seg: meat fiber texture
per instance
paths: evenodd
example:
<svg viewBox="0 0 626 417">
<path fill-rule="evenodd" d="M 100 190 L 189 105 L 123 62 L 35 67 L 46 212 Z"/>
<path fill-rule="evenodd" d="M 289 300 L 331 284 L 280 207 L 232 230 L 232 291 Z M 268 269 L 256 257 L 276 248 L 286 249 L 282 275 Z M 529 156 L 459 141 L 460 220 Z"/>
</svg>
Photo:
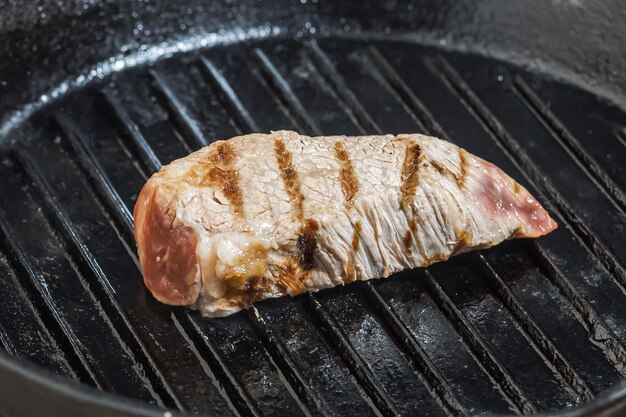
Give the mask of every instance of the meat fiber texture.
<svg viewBox="0 0 626 417">
<path fill-rule="evenodd" d="M 495 166 L 446 141 L 418 134 L 349 137 L 343 136 L 308 137 L 291 131 L 279 131 L 268 134 L 251 134 L 217 142 L 165 166 L 146 183 L 135 206 L 135 235 L 145 283 L 154 296 L 164 303 L 198 308 L 204 316 L 225 316 L 248 307 L 257 300 L 318 290 L 357 281 L 388 276 L 403 269 L 426 266 L 467 250 L 490 247 L 510 238 L 542 236 L 556 228 L 556 224 L 528 191 Z"/>
</svg>

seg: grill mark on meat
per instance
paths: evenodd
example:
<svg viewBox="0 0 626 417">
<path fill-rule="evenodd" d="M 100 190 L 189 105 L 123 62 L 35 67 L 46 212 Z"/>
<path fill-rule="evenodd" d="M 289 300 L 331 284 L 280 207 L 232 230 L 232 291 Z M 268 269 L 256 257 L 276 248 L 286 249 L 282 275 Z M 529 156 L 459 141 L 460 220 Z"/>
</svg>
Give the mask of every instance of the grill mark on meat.
<svg viewBox="0 0 626 417">
<path fill-rule="evenodd" d="M 419 180 L 418 172 L 420 161 L 423 156 L 422 148 L 414 142 L 410 142 L 406 147 L 404 160 L 401 173 L 402 183 L 400 190 L 400 204 L 403 209 L 407 207 L 412 203 L 417 187 Z"/>
<path fill-rule="evenodd" d="M 410 210 L 419 180 L 418 172 L 419 166 L 424 156 L 421 147 L 413 142 L 406 146 L 405 156 L 402 168 L 402 179 L 400 205 L 404 212 L 412 213 L 413 210 Z M 414 217 L 410 216 L 409 221 L 409 228 L 405 233 L 403 240 L 403 244 L 407 250 L 411 250 L 414 235 L 417 229 L 417 225 Z M 437 163 L 432 165 L 438 170 L 443 168 Z"/>
<path fill-rule="evenodd" d="M 458 148 L 459 166 L 459 173 L 455 173 L 451 171 L 451 170 L 435 160 L 430 160 L 430 164 L 439 174 L 443 176 L 452 175 L 454 178 L 459 188 L 463 188 L 467 177 L 468 171 L 468 163 L 467 152 L 461 148 Z"/>
<path fill-rule="evenodd" d="M 243 197 L 242 192 L 239 186 L 239 171 L 232 166 L 237 156 L 232 146 L 227 142 L 216 142 L 209 154 L 206 162 L 200 163 L 191 170 L 187 177 L 187 181 L 202 186 L 213 186 L 218 187 L 229 202 L 232 212 L 239 216 L 243 216 Z M 219 201 L 215 197 L 214 201 Z"/>
<path fill-rule="evenodd" d="M 304 196 L 302 193 L 298 174 L 294 167 L 292 154 L 286 148 L 284 143 L 281 139 L 277 138 L 275 140 L 275 150 L 276 158 L 280 172 L 281 177 L 287 193 L 292 200 L 292 205 L 295 211 L 294 216 L 296 221 L 303 221 L 304 215 L 303 205 L 304 201 Z"/>
<path fill-rule="evenodd" d="M 317 246 L 317 240 L 315 234 L 319 229 L 319 225 L 317 221 L 313 219 L 306 219 L 299 231 L 296 241 L 296 251 L 288 256 L 283 266 L 279 270 L 277 285 L 281 291 L 293 296 L 303 293 L 306 289 L 304 284 L 308 271 L 312 270 L 315 266 L 314 257 Z"/>
<path fill-rule="evenodd" d="M 409 228 L 406 232 L 403 238 L 403 242 L 405 246 L 406 249 L 410 251 L 413 240 L 413 236 L 417 233 L 417 224 L 415 218 L 410 218 L 409 221 Z"/>
<path fill-rule="evenodd" d="M 449 171 L 442 165 L 437 161 L 435 160 L 430 160 L 431 167 L 432 165 L 438 173 L 445 176 Z"/>
<path fill-rule="evenodd" d="M 359 247 L 360 242 L 359 238 L 359 234 L 355 231 L 353 234 L 352 243 L 352 249 L 355 251 L 357 251 Z"/>
<path fill-rule="evenodd" d="M 232 165 L 236 156 L 236 155 L 231 145 L 227 142 L 218 142 L 215 146 L 214 155 L 213 153 L 212 157 L 215 163 L 221 163 L 225 165 Z"/>
<path fill-rule="evenodd" d="M 403 238 L 403 242 L 406 249 L 409 250 L 410 250 L 412 241 L 412 235 L 410 230 L 407 230 Z"/>
<path fill-rule="evenodd" d="M 357 251 L 359 247 L 360 242 L 360 238 L 359 235 L 362 231 L 362 225 L 360 221 L 356 221 L 355 225 L 354 226 L 355 229 L 353 234 L 352 243 L 352 250 Z"/>
<path fill-rule="evenodd" d="M 292 154 L 287 150 L 283 141 L 279 138 L 275 138 L 275 153 L 282 180 L 287 194 L 291 197 L 295 220 L 302 224 L 296 242 L 296 252 L 291 256 L 297 261 L 297 265 L 289 264 L 285 275 L 292 277 L 301 282 L 307 272 L 314 268 L 315 264 L 314 259 L 315 252 L 317 248 L 317 240 L 315 235 L 319 228 L 317 221 L 313 219 L 304 219 L 304 196 L 302 192 L 298 174 L 294 166 Z"/>
<path fill-rule="evenodd" d="M 356 279 L 356 270 L 354 254 L 349 252 L 348 256 L 344 271 L 344 279 L 344 283 L 351 283 L 355 281 Z"/>
<path fill-rule="evenodd" d="M 460 171 L 459 175 L 455 175 L 455 178 L 459 187 L 459 188 L 463 188 L 467 175 L 468 166 L 467 153 L 464 149 L 458 147 L 458 154 L 460 162 Z"/>
<path fill-rule="evenodd" d="M 334 151 L 335 157 L 340 166 L 339 179 L 342 191 L 344 195 L 346 207 L 349 208 L 353 206 L 355 197 L 358 193 L 360 186 L 358 179 L 355 173 L 354 167 L 345 146 L 343 142 L 337 141 L 334 146 Z"/>
<path fill-rule="evenodd" d="M 300 231 L 300 234 L 297 241 L 297 252 L 299 263 L 306 272 L 314 268 L 314 253 L 317 247 L 317 241 L 315 235 L 319 229 L 319 225 L 316 220 L 311 219 L 307 219 Z"/>
<path fill-rule="evenodd" d="M 239 175 L 237 170 L 230 168 L 213 167 L 208 173 L 203 182 L 212 184 L 213 185 L 218 185 L 224 195 L 230 202 L 232 210 L 235 214 L 240 216 L 243 215 L 243 200 L 241 191 L 238 184 L 239 180 Z"/>
<path fill-rule="evenodd" d="M 300 136 L 295 132 L 277 132 L 273 134 L 234 138 L 226 144 L 220 141 L 164 169 L 148 182 L 135 207 L 135 232 L 142 269 L 148 287 L 160 301 L 177 305 L 194 305 L 209 316 L 229 313 L 259 300 L 285 294 L 296 295 L 331 285 L 385 276 L 405 267 L 424 266 L 447 258 L 452 254 L 495 244 L 508 237 L 532 237 L 544 234 L 557 227 L 525 188 L 490 164 L 471 154 L 446 145 L 438 146 L 412 135 L 369 137 L 363 139 L 311 138 Z M 245 247 L 251 258 L 239 257 L 237 266 L 217 275 L 225 281 L 220 298 L 210 297 L 197 268 L 212 267 L 214 252 L 202 245 L 216 233 L 248 233 L 254 238 L 258 232 L 245 221 L 252 208 L 251 203 L 264 211 L 249 220 L 263 229 L 274 220 L 283 225 L 258 235 L 260 248 L 254 249 L 254 242 Z M 358 177 L 358 189 L 351 193 L 342 178 L 350 177 L 343 163 L 351 164 L 353 169 L 361 169 L 361 156 L 371 154 L 366 165 L 374 172 L 396 172 L 371 183 Z M 274 181 L 256 192 L 254 180 L 267 181 L 267 177 L 253 168 L 260 160 L 247 161 L 254 156 L 267 158 L 268 169 L 273 170 Z M 312 206 L 318 199 L 339 204 L 323 217 Z M 338 186 L 318 196 L 315 188 L 328 181 Z M 392 185 L 392 205 L 378 190 Z M 236 203 L 242 192 L 245 199 L 240 206 Z M 257 271 L 256 258 L 265 268 Z M 329 164 L 338 164 L 335 170 L 328 170 Z M 242 217 L 235 215 L 232 210 L 241 210 Z M 268 254 L 256 256 L 262 248 Z M 267 249 L 266 238 L 273 243 Z M 399 242 L 389 247 L 386 242 Z"/>
</svg>

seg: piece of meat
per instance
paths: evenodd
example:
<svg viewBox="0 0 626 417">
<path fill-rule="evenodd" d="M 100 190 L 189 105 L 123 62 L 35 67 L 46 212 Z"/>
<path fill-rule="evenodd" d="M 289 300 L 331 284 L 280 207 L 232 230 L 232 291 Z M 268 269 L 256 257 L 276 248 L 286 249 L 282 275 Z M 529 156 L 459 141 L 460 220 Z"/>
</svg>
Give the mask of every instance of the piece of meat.
<svg viewBox="0 0 626 417">
<path fill-rule="evenodd" d="M 311 138 L 288 130 L 268 134 L 252 134 L 218 142 L 165 166 L 147 182 L 140 194 L 134 210 L 137 247 L 146 285 L 158 300 L 168 304 L 196 307 L 206 316 L 224 316 L 248 307 L 257 300 L 318 290 L 359 280 L 388 276 L 406 268 L 426 266 L 470 249 L 485 248 L 514 237 L 538 237 L 555 229 L 557 225 L 528 191 L 493 165 L 443 140 L 417 134 L 354 137 L 336 136 Z"/>
</svg>

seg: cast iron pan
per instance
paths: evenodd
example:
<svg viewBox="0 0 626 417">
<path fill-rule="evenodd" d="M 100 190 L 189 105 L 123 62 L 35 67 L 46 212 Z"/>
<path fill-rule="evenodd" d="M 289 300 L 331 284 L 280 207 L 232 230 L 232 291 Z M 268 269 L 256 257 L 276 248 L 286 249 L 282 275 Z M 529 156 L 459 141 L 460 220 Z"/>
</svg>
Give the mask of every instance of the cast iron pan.
<svg viewBox="0 0 626 417">
<path fill-rule="evenodd" d="M 625 411 L 626 311 L 624 296 L 626 253 L 626 147 L 624 11 L 617 1 L 586 5 L 579 2 L 373 2 L 275 1 L 204 2 L 190 0 L 170 2 L 73 1 L 62 4 L 9 2 L 0 7 L 0 224 L 0 415 L 346 415 L 457 415 L 527 413 L 555 416 L 618 416 Z M 219 320 L 202 319 L 196 312 L 159 305 L 143 287 L 135 260 L 131 211 L 142 183 L 162 164 L 218 139 L 282 127 L 310 134 L 369 134 L 414 131 L 440 135 L 497 164 L 529 188 L 561 224 L 557 232 L 537 241 L 512 241 L 492 250 L 465 255 L 425 270 L 407 271 L 387 280 L 356 284 L 311 295 L 260 302 L 256 309 Z"/>
</svg>

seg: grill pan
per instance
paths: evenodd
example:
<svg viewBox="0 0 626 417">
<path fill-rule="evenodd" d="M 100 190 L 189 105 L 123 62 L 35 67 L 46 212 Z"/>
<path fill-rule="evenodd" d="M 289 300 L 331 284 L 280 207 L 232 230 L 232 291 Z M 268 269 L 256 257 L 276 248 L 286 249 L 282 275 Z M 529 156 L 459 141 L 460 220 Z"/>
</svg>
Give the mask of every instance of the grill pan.
<svg viewBox="0 0 626 417">
<path fill-rule="evenodd" d="M 626 121 L 619 78 L 611 75 L 623 65 L 618 56 L 604 62 L 598 44 L 581 45 L 576 62 L 550 45 L 575 41 L 552 27 L 543 27 L 544 37 L 560 35 L 557 40 L 525 39 L 533 30 L 513 25 L 489 56 L 460 45 L 459 37 L 471 24 L 477 45 L 487 23 L 499 28 L 516 5 L 392 2 L 367 2 L 363 4 L 222 2 L 211 6 L 197 2 L 152 3 L 78 2 L 59 10 L 47 4 L 38 15 L 16 14 L 2 20 L 0 165 L 0 416 L 58 415 L 254 415 L 498 415 L 536 413 L 557 416 L 618 416 L 626 410 L 626 307 L 624 295 L 626 284 Z M 247 132 L 292 129 L 308 134 L 364 134 L 423 132 L 446 138 L 501 167 L 530 190 L 559 222 L 559 230 L 537 241 L 511 241 L 490 250 L 465 254 L 433 267 L 402 272 L 388 279 L 355 284 L 303 296 L 265 301 L 250 310 L 222 319 L 204 319 L 196 312 L 161 305 L 152 298 L 141 282 L 132 234 L 132 207 L 143 182 L 163 164 L 216 140 Z M 564 15 L 571 24 L 601 30 L 612 21 L 596 9 L 570 12 L 571 5 L 537 7 L 537 13 Z M 500 52 L 508 45 L 517 47 L 505 60 Z M 609 51 L 614 39 L 603 38 Z"/>
</svg>

